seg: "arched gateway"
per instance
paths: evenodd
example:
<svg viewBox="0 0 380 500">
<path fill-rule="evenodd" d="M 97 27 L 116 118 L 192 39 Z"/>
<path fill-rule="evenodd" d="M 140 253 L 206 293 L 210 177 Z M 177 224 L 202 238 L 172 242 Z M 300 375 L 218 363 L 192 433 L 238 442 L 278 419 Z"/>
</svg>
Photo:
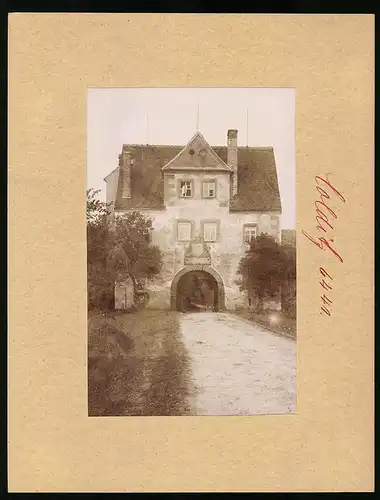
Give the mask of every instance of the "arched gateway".
<svg viewBox="0 0 380 500">
<path fill-rule="evenodd" d="M 178 271 L 173 280 L 171 286 L 171 309 L 183 311 L 194 310 L 202 310 L 203 308 L 215 311 L 220 311 L 225 309 L 225 291 L 223 281 L 220 275 L 214 269 L 207 265 L 189 265 Z"/>
</svg>

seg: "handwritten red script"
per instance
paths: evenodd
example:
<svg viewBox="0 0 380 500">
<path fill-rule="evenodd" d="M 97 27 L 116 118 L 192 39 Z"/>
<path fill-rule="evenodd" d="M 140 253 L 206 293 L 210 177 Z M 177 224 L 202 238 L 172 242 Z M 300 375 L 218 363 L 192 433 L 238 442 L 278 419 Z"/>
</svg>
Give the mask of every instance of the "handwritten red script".
<svg viewBox="0 0 380 500">
<path fill-rule="evenodd" d="M 329 238 L 329 231 L 334 229 L 332 222 L 338 218 L 336 212 L 331 208 L 330 204 L 337 200 L 345 203 L 346 199 L 335 187 L 332 183 L 329 178 L 332 174 L 326 174 L 325 177 L 319 176 L 315 176 L 316 188 L 320 198 L 314 202 L 316 213 L 316 229 L 325 236 L 313 237 L 303 229 L 302 234 L 319 249 L 323 251 L 327 250 L 330 254 L 335 256 L 341 263 L 344 259 L 335 247 L 333 238 Z M 328 291 L 332 290 L 331 282 L 333 279 L 327 271 L 323 267 L 319 267 L 319 272 L 323 279 L 319 283 L 324 290 Z M 325 293 L 321 297 L 322 304 L 321 307 L 321 312 L 331 317 L 331 311 L 332 301 Z"/>
</svg>

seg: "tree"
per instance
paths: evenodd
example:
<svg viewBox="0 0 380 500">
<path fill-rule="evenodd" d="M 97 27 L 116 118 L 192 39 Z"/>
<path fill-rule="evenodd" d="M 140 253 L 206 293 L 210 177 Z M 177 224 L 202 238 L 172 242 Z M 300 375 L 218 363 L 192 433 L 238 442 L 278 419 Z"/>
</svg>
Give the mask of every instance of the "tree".
<svg viewBox="0 0 380 500">
<path fill-rule="evenodd" d="M 119 276 L 129 276 L 132 280 L 134 292 L 134 301 L 137 306 L 144 304 L 148 297 L 147 292 L 144 291 L 140 281 L 144 278 L 151 279 L 160 272 L 162 264 L 162 257 L 160 249 L 156 246 L 151 244 L 152 220 L 139 212 L 135 211 L 116 218 L 112 234 L 113 244 L 112 260 L 114 264 L 114 268 Z"/>
<path fill-rule="evenodd" d="M 110 213 L 110 208 L 112 203 L 108 204 L 97 199 L 97 195 L 102 190 L 96 190 L 91 188 L 87 190 L 87 200 L 86 211 L 87 225 L 93 227 L 98 227 L 104 225 L 106 222 L 106 218 Z"/>
<path fill-rule="evenodd" d="M 242 277 L 240 284 L 241 290 L 247 290 L 254 293 L 258 299 L 257 307 L 258 311 L 263 309 L 264 299 L 268 297 L 273 297 L 280 291 L 281 286 L 296 278 L 296 261 L 295 248 L 287 245 L 281 245 L 271 236 L 267 234 L 261 234 L 252 240 L 250 246 L 245 255 L 241 260 L 238 267 L 238 272 Z"/>
<path fill-rule="evenodd" d="M 106 307 L 112 308 L 114 304 L 114 286 L 117 279 L 130 277 L 133 283 L 135 307 L 139 307 L 147 303 L 149 296 L 140 281 L 145 278 L 150 279 L 160 272 L 162 263 L 160 249 L 156 246 L 151 244 L 152 220 L 139 212 L 135 211 L 122 216 L 118 216 L 113 224 L 107 219 L 110 214 L 110 205 L 101 201 L 96 197 L 99 192 L 90 188 L 87 192 L 87 259 L 89 306 Z"/>
<path fill-rule="evenodd" d="M 110 227 L 106 217 L 110 214 L 110 206 L 98 199 L 97 196 L 100 190 L 89 189 L 87 192 L 87 208 L 86 212 L 87 226 L 87 264 L 88 286 L 88 297 L 89 307 L 110 307 L 113 300 L 113 289 L 114 277 L 110 271 L 108 263 L 108 257 L 110 250 Z"/>
</svg>

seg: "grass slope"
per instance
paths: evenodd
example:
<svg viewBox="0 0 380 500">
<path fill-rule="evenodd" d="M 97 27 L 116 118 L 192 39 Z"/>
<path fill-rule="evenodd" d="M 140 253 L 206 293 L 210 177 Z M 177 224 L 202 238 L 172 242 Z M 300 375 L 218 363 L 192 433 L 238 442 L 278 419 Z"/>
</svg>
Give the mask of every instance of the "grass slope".
<svg viewBox="0 0 380 500">
<path fill-rule="evenodd" d="M 90 312 L 88 328 L 88 408 L 90 416 L 123 415 L 185 415 L 190 413 L 187 401 L 191 381 L 189 379 L 189 361 L 179 333 L 178 313 L 174 311 L 148 309 L 134 313 L 116 313 Z"/>
<path fill-rule="evenodd" d="M 276 333 L 282 335 L 295 339 L 297 338 L 296 325 L 296 319 L 290 318 L 280 311 L 267 311 L 260 313 L 247 310 L 234 311 L 236 315 L 271 330 Z"/>
</svg>

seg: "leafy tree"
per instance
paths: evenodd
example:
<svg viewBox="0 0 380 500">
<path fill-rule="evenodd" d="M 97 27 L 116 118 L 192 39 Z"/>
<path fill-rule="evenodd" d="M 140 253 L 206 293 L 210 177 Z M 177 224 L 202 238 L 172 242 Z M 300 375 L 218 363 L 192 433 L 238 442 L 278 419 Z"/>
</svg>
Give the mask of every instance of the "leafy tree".
<svg viewBox="0 0 380 500">
<path fill-rule="evenodd" d="M 151 244 L 152 220 L 137 211 L 132 212 L 122 216 L 118 216 L 114 222 L 109 221 L 110 205 L 100 201 L 97 197 L 98 191 L 91 189 L 87 191 L 87 254 L 89 305 L 100 307 L 113 307 L 114 299 L 114 285 L 116 280 L 128 277 L 132 280 L 134 292 L 134 301 L 136 308 L 145 304 L 149 297 L 147 291 L 143 289 L 141 282 L 144 278 L 150 279 L 160 272 L 162 263 L 160 249 L 156 246 Z"/>
<path fill-rule="evenodd" d="M 110 250 L 110 227 L 107 221 L 107 217 L 110 212 L 109 210 L 110 206 L 96 198 L 100 190 L 89 189 L 87 192 L 87 208 L 86 212 L 87 226 L 87 263 L 88 285 L 88 299 L 90 307 L 102 307 L 106 306 L 111 307 L 111 302 L 113 302 L 113 289 L 114 277 L 110 271 L 108 263 L 108 257 Z"/>
<path fill-rule="evenodd" d="M 250 246 L 245 255 L 240 261 L 237 272 L 242 276 L 240 283 L 241 290 L 247 290 L 254 293 L 258 299 L 257 308 L 259 310 L 263 309 L 264 299 L 275 296 L 280 290 L 281 286 L 287 284 L 290 280 L 295 282 L 296 276 L 296 261 L 295 248 L 287 245 L 281 245 L 271 236 L 267 234 L 261 234 L 252 239 Z"/>
<path fill-rule="evenodd" d="M 147 299 L 147 294 L 142 292 L 141 280 L 145 278 L 151 279 L 160 272 L 162 264 L 162 257 L 160 249 L 156 246 L 151 244 L 152 220 L 139 212 L 134 211 L 116 218 L 113 230 L 113 250 L 112 257 L 116 271 L 119 276 L 130 276 L 133 284 L 135 303 L 138 304 Z"/>
<path fill-rule="evenodd" d="M 111 203 L 107 204 L 101 201 L 97 197 L 98 193 L 102 190 L 96 190 L 92 188 L 87 190 L 87 201 L 86 212 L 87 224 L 92 227 L 97 227 L 104 224 L 106 222 L 106 218 L 110 213 Z"/>
</svg>

